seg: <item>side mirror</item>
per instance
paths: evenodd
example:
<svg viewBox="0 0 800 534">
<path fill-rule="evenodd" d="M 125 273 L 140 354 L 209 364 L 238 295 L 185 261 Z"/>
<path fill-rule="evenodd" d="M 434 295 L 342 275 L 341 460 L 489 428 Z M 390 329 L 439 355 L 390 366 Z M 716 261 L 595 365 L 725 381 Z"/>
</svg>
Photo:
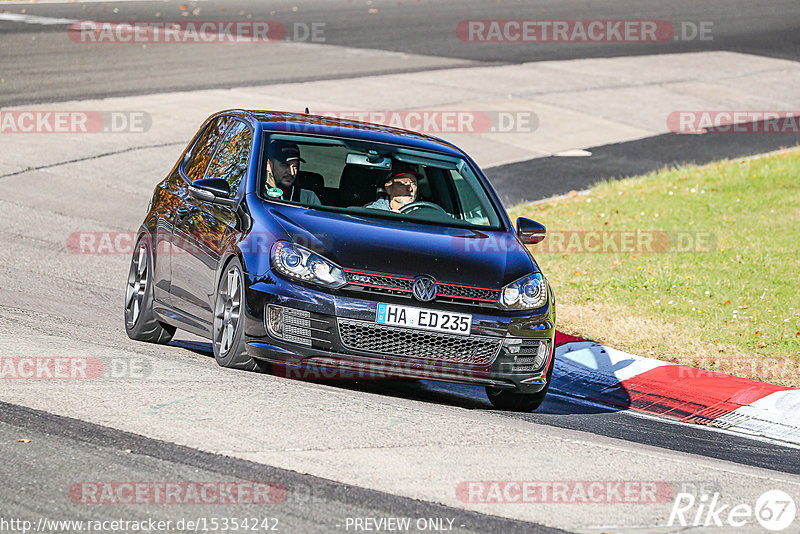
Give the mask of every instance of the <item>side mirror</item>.
<svg viewBox="0 0 800 534">
<path fill-rule="evenodd" d="M 234 199 L 231 199 L 231 192 L 229 183 L 226 180 L 218 178 L 209 178 L 194 181 L 189 187 L 189 192 L 195 198 L 204 201 L 233 207 L 236 203 Z"/>
<path fill-rule="evenodd" d="M 544 225 L 530 219 L 521 217 L 517 219 L 516 228 L 516 232 L 523 244 L 537 244 L 546 238 L 546 229 Z"/>
</svg>

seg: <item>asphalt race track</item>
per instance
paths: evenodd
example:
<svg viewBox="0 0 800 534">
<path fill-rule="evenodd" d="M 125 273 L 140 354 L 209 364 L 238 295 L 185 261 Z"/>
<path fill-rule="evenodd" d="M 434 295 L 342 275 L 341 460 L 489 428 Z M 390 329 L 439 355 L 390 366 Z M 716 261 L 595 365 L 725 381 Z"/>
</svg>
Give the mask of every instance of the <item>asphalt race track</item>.
<svg viewBox="0 0 800 534">
<path fill-rule="evenodd" d="M 288 4 L 253 1 L 57 3 L 42 5 L 8 3 L 4 13 L 65 20 L 136 21 L 182 20 L 190 12 L 192 21 L 266 20 L 278 22 L 301 39 L 310 25 L 324 23 L 324 46 L 397 53 L 362 63 L 346 57 L 333 61 L 292 49 L 270 54 L 261 46 L 238 45 L 234 55 L 225 46 L 205 45 L 197 52 L 178 46 L 118 44 L 91 48 L 73 43 L 64 47 L 64 24 L 36 23 L 0 19 L 0 48 L 4 63 L 0 80 L 0 106 L 16 105 L 172 91 L 254 86 L 430 70 L 522 64 L 528 62 L 722 51 L 793 60 L 800 59 L 796 30 L 800 6 L 791 0 L 761 4 L 741 0 L 698 3 L 685 0 L 667 3 L 651 0 L 636 3 L 641 19 L 671 21 L 678 29 L 674 40 L 664 42 L 584 43 L 580 42 L 502 43 L 464 43 L 449 29 L 463 20 L 488 19 L 564 19 L 587 18 L 584 2 L 551 0 L 546 2 L 491 2 L 472 0 L 381 2 L 374 6 L 346 0 L 304 1 Z M 632 175 L 663 166 L 759 153 L 799 143 L 800 132 L 757 136 L 727 136 L 699 140 L 669 134 L 641 142 L 596 143 L 592 138 L 583 146 L 598 154 L 593 158 L 574 158 L 567 162 L 517 157 L 518 163 L 488 172 L 504 199 L 536 199 L 587 186 L 602 178 Z M 629 5 L 622 1 L 590 6 L 593 19 L 633 18 Z M 682 24 L 694 25 L 711 24 L 713 40 L 681 39 Z M 537 185 L 537 193 L 530 193 L 530 183 Z M 517 89 L 512 85 L 506 88 L 510 94 Z"/>
<path fill-rule="evenodd" d="M 524 522 L 503 519 L 338 483 L 260 464 L 204 452 L 66 418 L 59 417 L 4 403 L 0 434 L 4 443 L 3 456 L 8 468 L 7 479 L 25 480 L 24 497 L 19 492 L 4 494 L 4 513 L 13 516 L 35 514 L 53 519 L 59 516 L 87 520 L 93 517 L 74 506 L 53 506 L 53 495 L 35 481 L 46 479 L 53 485 L 72 485 L 75 480 L 94 480 L 106 477 L 107 466 L 112 466 L 116 476 L 129 480 L 163 480 L 182 476 L 189 480 L 233 480 L 277 482 L 287 489 L 286 500 L 273 506 L 280 511 L 271 516 L 272 509 L 258 510 L 265 517 L 278 517 L 279 530 L 297 532 L 315 531 L 323 525 L 334 527 L 330 518 L 374 516 L 448 518 L 463 532 L 485 532 L 495 530 L 516 533 L 530 532 L 555 533 L 561 530 Z M 254 512 L 246 505 L 209 507 L 203 504 L 184 507 L 181 512 L 186 517 L 224 516 L 250 518 Z M 37 456 L 54 459 L 31 466 L 29 451 L 10 445 L 21 432 L 31 439 Z M 162 521 L 176 519 L 167 506 L 147 511 L 149 517 Z M 135 507 L 129 507 L 125 512 L 135 518 Z"/>
<path fill-rule="evenodd" d="M 635 12 L 628 2 L 618 1 L 591 4 L 577 0 L 548 0 L 540 2 L 461 0 L 364 2 L 343 0 L 276 2 L 218 0 L 205 2 L 137 2 L 73 3 L 19 6 L 11 3 L 5 11 L 18 14 L 23 7 L 28 15 L 79 20 L 128 21 L 179 20 L 184 11 L 200 8 L 193 20 L 237 20 L 251 16 L 255 20 L 274 20 L 284 24 L 325 22 L 325 44 L 365 49 L 375 49 L 436 57 L 444 60 L 438 67 L 466 62 L 504 64 L 534 61 L 624 56 L 714 50 L 725 50 L 793 60 L 800 60 L 800 47 L 796 34 L 800 5 L 790 0 L 782 0 L 761 4 L 743 0 L 713 0 L 705 2 L 644 0 L 636 3 Z M 6 86 L 0 86 L 0 105 L 175 90 L 256 85 L 342 76 L 341 70 L 334 72 L 325 65 L 284 65 L 261 48 L 240 49 L 235 55 L 224 54 L 224 68 L 219 72 L 220 54 L 188 53 L 179 47 L 142 51 L 135 46 L 86 57 L 85 49 L 41 46 L 48 34 L 63 33 L 63 26 L 4 22 L 0 36 L 0 48 L 3 52 Z M 534 48 L 525 44 L 462 43 L 451 29 L 462 20 L 485 19 L 624 19 L 638 16 L 642 19 L 681 22 L 713 21 L 714 41 L 675 41 L 660 43 L 538 43 Z M 372 64 L 370 74 L 404 70 L 401 62 Z M 36 47 L 30 45 L 34 38 L 40 40 Z"/>
<path fill-rule="evenodd" d="M 603 178 L 639 173 L 671 164 L 761 153 L 800 143 L 800 134 L 688 136 L 668 132 L 662 118 L 663 84 L 686 90 L 670 102 L 719 103 L 745 109 L 797 109 L 800 7 L 797 1 L 656 1 L 629 2 L 414 1 L 299 0 L 291 2 L 141 2 L 0 4 L 0 106 L 27 109 L 142 110 L 153 122 L 148 132 L 86 135 L 0 134 L 0 358 L 97 358 L 108 372 L 95 380 L 0 380 L 0 519 L 61 520 L 275 518 L 280 532 L 354 532 L 357 518 L 412 518 L 413 531 L 500 532 L 675 532 L 679 527 L 667 525 L 673 501 L 501 503 L 470 502 L 457 488 L 469 481 L 653 481 L 670 485 L 673 492 L 719 493 L 726 504 L 753 503 L 769 489 L 800 496 L 800 448 L 598 406 L 560 392 L 557 375 L 547 402 L 534 414 L 493 411 L 481 388 L 424 381 L 304 381 L 221 369 L 214 362 L 209 343 L 180 331 L 168 347 L 131 342 L 125 334 L 121 310 L 130 253 L 76 254 L 65 245 L 77 232 L 132 232 L 139 226 L 154 184 L 164 176 L 203 118 L 225 107 L 314 107 L 333 109 L 412 109 L 424 93 L 432 110 L 452 105 L 491 110 L 527 109 L 515 86 L 477 88 L 488 72 L 503 80 L 524 80 L 529 68 L 561 83 L 557 94 L 526 87 L 525 99 L 541 93 L 540 138 L 498 134 L 454 137 L 485 169 L 504 199 L 536 199 L 582 189 Z M 325 42 L 258 46 L 80 45 L 65 37 L 66 20 L 143 21 L 181 19 L 185 13 L 197 20 L 275 20 L 285 24 L 325 22 Z M 526 44 L 464 43 L 455 36 L 454 26 L 466 19 L 608 19 L 631 18 L 714 23 L 714 41 L 671 41 L 664 43 L 554 43 Z M 268 483 L 287 490 L 278 503 L 165 505 L 159 502 L 86 504 L 74 492 L 87 484 L 182 483 L 189 481 Z M 641 91 L 648 99 L 639 119 L 615 117 L 601 108 Z M 671 55 L 639 79 L 611 79 L 613 72 L 647 64 L 660 54 Z M 566 110 L 575 118 L 573 124 L 547 122 Z M 754 519 L 735 532 L 765 532 Z M 597 77 L 571 76 L 573 64 Z M 571 149 L 587 151 L 590 157 L 563 157 Z M 729 532 L 723 526 L 689 532 Z M 51 526 L 43 531 L 79 531 Z"/>
</svg>

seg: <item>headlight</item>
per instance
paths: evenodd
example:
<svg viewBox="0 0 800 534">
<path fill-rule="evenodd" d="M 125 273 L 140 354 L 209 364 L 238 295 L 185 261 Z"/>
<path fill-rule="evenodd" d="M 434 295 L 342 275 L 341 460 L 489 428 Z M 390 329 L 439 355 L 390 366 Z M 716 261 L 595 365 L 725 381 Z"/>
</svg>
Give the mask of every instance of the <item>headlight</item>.
<svg viewBox="0 0 800 534">
<path fill-rule="evenodd" d="M 339 266 L 303 247 L 286 241 L 276 241 L 271 250 L 271 265 L 278 272 L 287 277 L 332 288 L 337 288 L 346 284 L 345 274 Z"/>
<path fill-rule="evenodd" d="M 547 285 L 543 275 L 540 273 L 534 273 L 518 280 L 504 287 L 501 292 L 500 303 L 506 308 L 512 310 L 534 309 L 543 306 L 547 299 Z"/>
</svg>

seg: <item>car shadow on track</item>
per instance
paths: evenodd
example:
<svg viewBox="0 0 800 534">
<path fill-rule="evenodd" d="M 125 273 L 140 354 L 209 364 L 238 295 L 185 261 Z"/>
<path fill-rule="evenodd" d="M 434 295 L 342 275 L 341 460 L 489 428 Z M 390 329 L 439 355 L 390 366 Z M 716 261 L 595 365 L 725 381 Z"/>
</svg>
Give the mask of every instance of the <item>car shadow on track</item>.
<svg viewBox="0 0 800 534">
<path fill-rule="evenodd" d="M 211 342 L 205 342 L 175 339 L 174 339 L 167 345 L 187 349 L 197 354 L 205 356 L 213 357 L 213 348 Z"/>
<path fill-rule="evenodd" d="M 603 395 L 610 390 L 608 380 L 597 381 L 597 376 L 613 377 L 614 372 L 623 368 L 630 362 L 622 361 L 611 361 L 606 350 L 598 345 L 591 345 L 578 352 L 572 352 L 562 357 L 557 357 L 551 385 L 551 393 L 537 410 L 536 414 L 557 416 L 603 414 L 624 410 L 630 406 L 630 398 L 622 387 L 612 388 L 613 404 L 607 405 L 602 402 Z M 498 411 L 489 402 L 483 387 L 464 384 L 424 380 L 387 378 L 383 377 L 371 379 L 343 379 L 301 378 L 275 369 L 270 374 L 291 380 L 298 380 L 343 389 L 462 408 Z M 175 339 L 169 345 L 183 348 L 200 355 L 214 357 L 211 342 Z"/>
</svg>

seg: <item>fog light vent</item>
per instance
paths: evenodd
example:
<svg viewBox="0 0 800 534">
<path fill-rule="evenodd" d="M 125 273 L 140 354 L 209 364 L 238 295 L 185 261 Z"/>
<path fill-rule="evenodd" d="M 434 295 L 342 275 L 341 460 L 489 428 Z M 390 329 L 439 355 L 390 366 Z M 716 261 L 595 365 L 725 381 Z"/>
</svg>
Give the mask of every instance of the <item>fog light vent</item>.
<svg viewBox="0 0 800 534">
<path fill-rule="evenodd" d="M 277 306 L 269 305 L 267 312 L 267 327 L 270 334 L 275 337 L 282 338 L 283 330 L 283 308 Z"/>
<path fill-rule="evenodd" d="M 513 342 L 507 345 L 507 351 L 513 355 L 512 372 L 533 372 L 541 370 L 545 364 L 549 355 L 549 340 L 536 340 L 524 339 L 520 342 Z"/>
<path fill-rule="evenodd" d="M 269 305 L 267 310 L 266 319 L 268 331 L 274 337 L 293 343 L 301 344 L 307 346 L 312 346 L 312 342 L 311 315 L 308 311 Z"/>
</svg>

